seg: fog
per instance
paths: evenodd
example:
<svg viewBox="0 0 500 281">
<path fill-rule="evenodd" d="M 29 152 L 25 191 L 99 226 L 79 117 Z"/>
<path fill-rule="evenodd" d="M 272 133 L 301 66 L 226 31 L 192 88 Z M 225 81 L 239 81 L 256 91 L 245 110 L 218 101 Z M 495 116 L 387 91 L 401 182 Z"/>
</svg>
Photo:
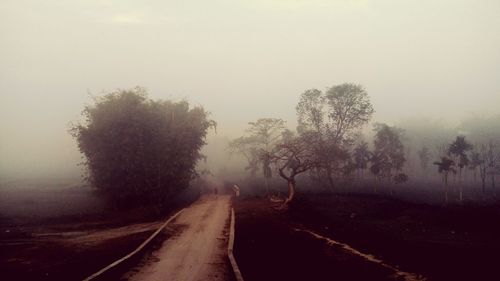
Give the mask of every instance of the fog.
<svg viewBox="0 0 500 281">
<path fill-rule="evenodd" d="M 292 129 L 296 124 L 295 107 L 301 93 L 308 88 L 322 89 L 344 82 L 360 83 L 367 89 L 376 112 L 373 121 L 397 124 L 406 120 L 437 120 L 446 127 L 455 128 L 466 118 L 487 118 L 500 114 L 500 32 L 500 2 L 496 0 L 466 1 L 447 0 L 431 1 L 344 0 L 172 1 L 83 1 L 43 1 L 1 0 L 0 7 L 0 175 L 3 179 L 33 176 L 78 176 L 80 157 L 76 144 L 67 131 L 70 123 L 78 121 L 84 105 L 92 101 L 91 97 L 119 88 L 127 88 L 139 85 L 147 88 L 152 98 L 186 100 L 204 106 L 218 123 L 217 134 L 211 133 L 207 155 L 220 166 L 229 157 L 216 154 L 223 153 L 224 141 L 239 136 L 248 122 L 263 117 L 284 118 Z"/>
</svg>

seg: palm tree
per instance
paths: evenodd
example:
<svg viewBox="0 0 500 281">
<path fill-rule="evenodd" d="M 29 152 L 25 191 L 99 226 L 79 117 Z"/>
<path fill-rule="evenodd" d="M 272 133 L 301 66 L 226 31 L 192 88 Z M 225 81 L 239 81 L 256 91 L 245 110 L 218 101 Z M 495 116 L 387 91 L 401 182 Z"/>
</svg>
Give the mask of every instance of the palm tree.
<svg viewBox="0 0 500 281">
<path fill-rule="evenodd" d="M 438 172 L 443 175 L 445 190 L 445 205 L 449 204 L 448 203 L 448 176 L 450 172 L 456 173 L 456 169 L 455 171 L 454 166 L 455 165 L 454 161 L 447 157 L 441 157 L 441 162 L 437 161 L 432 164 L 439 166 L 438 167 Z"/>
<path fill-rule="evenodd" d="M 449 145 L 448 150 L 449 155 L 455 156 L 455 158 L 458 162 L 459 172 L 459 184 L 462 180 L 462 170 L 464 167 L 469 165 L 469 159 L 467 155 L 467 152 L 473 149 L 473 145 L 466 141 L 465 136 L 457 136 L 455 141 Z M 459 196 L 461 202 L 463 199 L 463 189 L 461 183 L 459 186 L 459 191 L 460 195 Z"/>
</svg>

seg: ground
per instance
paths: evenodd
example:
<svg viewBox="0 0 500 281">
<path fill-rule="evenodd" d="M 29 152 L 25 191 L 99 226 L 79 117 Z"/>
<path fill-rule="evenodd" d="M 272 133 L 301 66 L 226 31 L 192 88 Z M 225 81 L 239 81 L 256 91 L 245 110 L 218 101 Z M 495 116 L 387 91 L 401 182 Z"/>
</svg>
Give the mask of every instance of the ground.
<svg viewBox="0 0 500 281">
<path fill-rule="evenodd" d="M 19 227 L 9 233 L 6 228 L 1 228 L 0 243 L 0 270 L 4 279 L 9 280 L 80 280 L 136 248 L 143 241 L 156 229 L 160 226 L 161 222 L 131 224 L 126 226 L 97 228 L 89 225 L 64 224 L 60 225 L 32 226 Z M 78 226 L 81 230 L 72 230 Z"/>
<path fill-rule="evenodd" d="M 191 194 L 179 199 L 177 205 L 173 205 L 171 209 L 158 214 L 156 209 L 148 208 L 140 208 L 128 210 L 110 210 L 104 207 L 102 201 L 92 193 L 88 187 L 82 187 L 78 182 L 70 184 L 65 182 L 58 185 L 46 183 L 0 185 L 0 271 L 6 280 L 81 280 L 105 266 L 135 249 L 161 225 L 167 217 L 183 206 L 188 205 L 197 197 Z M 173 234 L 175 230 L 167 229 L 155 240 L 153 246 L 157 246 Z"/>
<path fill-rule="evenodd" d="M 500 249 L 500 206 L 493 204 L 480 206 L 470 203 L 445 207 L 411 203 L 384 196 L 349 194 L 340 195 L 299 192 L 296 199 L 287 211 L 276 209 L 280 205 L 259 197 L 232 198 L 236 214 L 236 237 L 234 253 L 245 280 L 420 280 L 500 280 L 496 256 Z M 62 218 L 37 216 L 37 210 L 47 210 L 42 205 L 65 200 L 63 205 L 75 205 L 77 210 L 86 210 L 85 204 L 72 204 L 72 200 L 83 202 L 90 196 L 71 191 L 56 193 L 45 192 L 34 194 L 37 201 L 25 200 L 32 197 L 34 191 L 15 199 L 7 193 L 3 192 L 0 210 L 11 217 L 0 217 L 0 271 L 6 280 L 80 280 L 133 250 L 161 225 L 169 214 L 164 214 L 159 218 L 152 218 L 139 211 L 87 215 L 67 209 Z M 168 276 L 169 280 L 232 280 L 226 257 L 227 229 L 230 202 L 227 196 L 210 195 L 195 203 L 159 235 L 148 249 L 107 276 L 104 280 L 130 279 L 135 280 L 155 280 L 157 275 Z M 16 205 L 18 214 L 29 214 L 29 217 L 13 216 Z M 34 205 L 30 208 L 24 208 L 24 204 Z"/>
<path fill-rule="evenodd" d="M 178 229 L 176 233 L 159 248 L 132 270 L 124 275 L 125 280 L 138 280 L 151 281 L 155 280 L 188 281 L 222 281 L 230 279 L 230 271 L 227 260 L 228 226 L 230 210 L 230 197 L 226 195 L 206 195 L 184 210 L 168 227 Z"/>
<path fill-rule="evenodd" d="M 276 210 L 276 204 L 261 198 L 249 198 L 235 201 L 236 219 L 236 238 L 235 253 L 245 280 L 332 280 L 361 280 L 365 279 L 374 280 L 416 279 L 439 280 L 488 280 L 500 278 L 495 266 L 496 262 L 495 254 L 500 250 L 500 208 L 496 206 L 433 207 L 427 205 L 413 204 L 382 197 L 351 195 L 301 195 L 288 211 Z"/>
</svg>

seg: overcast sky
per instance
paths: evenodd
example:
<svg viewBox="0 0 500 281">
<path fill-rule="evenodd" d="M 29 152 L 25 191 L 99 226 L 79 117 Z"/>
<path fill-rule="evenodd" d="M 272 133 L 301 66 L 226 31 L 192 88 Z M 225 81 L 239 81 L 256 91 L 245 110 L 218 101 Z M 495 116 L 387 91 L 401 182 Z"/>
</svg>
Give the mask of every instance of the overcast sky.
<svg viewBox="0 0 500 281">
<path fill-rule="evenodd" d="M 344 82 L 355 82 L 365 86 L 375 107 L 377 120 L 388 122 L 412 116 L 456 119 L 472 114 L 500 114 L 500 0 L 329 0 L 216 0 L 150 1 L 106 0 L 44 1 L 0 0 L 0 167 L 4 172 L 16 170 L 36 170 L 42 167 L 57 167 L 62 171 L 74 166 L 79 156 L 74 142 L 67 132 L 68 122 L 77 120 L 85 103 L 90 102 L 88 94 L 139 85 L 147 88 L 153 98 L 187 99 L 206 108 L 219 124 L 219 135 L 235 136 L 250 121 L 260 117 L 281 117 L 295 124 L 295 107 L 300 93 L 309 88 L 321 89 Z"/>
</svg>

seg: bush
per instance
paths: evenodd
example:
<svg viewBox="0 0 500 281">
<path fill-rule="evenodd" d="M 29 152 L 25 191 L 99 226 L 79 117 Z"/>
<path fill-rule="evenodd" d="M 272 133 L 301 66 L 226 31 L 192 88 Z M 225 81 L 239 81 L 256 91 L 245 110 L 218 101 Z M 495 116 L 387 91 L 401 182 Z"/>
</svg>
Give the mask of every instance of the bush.
<svg viewBox="0 0 500 281">
<path fill-rule="evenodd" d="M 155 101 L 148 99 L 146 91 L 138 87 L 130 90 L 119 90 L 95 99 L 93 105 L 86 106 L 82 114 L 85 118 L 85 122 L 72 127 L 71 132 L 76 139 L 80 150 L 83 154 L 88 172 L 87 178 L 91 185 L 120 206 L 152 204 L 165 204 L 180 191 L 188 187 L 190 180 L 196 176 L 195 165 L 202 157 L 200 150 L 205 143 L 205 139 L 208 129 L 215 126 L 215 122 L 208 119 L 208 113 L 201 107 L 190 107 L 187 101 L 176 102 L 160 100 Z"/>
</svg>

